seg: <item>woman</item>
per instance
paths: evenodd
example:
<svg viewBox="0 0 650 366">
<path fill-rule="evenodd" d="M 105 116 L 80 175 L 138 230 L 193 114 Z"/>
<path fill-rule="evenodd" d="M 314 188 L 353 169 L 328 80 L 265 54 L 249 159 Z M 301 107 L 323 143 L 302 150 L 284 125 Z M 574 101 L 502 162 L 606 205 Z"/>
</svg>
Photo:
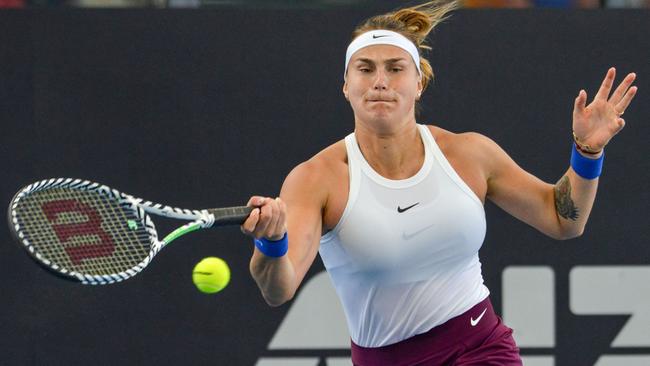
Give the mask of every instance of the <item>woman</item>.
<svg viewBox="0 0 650 366">
<path fill-rule="evenodd" d="M 610 68 L 594 100 L 587 106 L 587 93 L 581 90 L 574 103 L 573 125 L 575 143 L 570 168 L 555 185 L 547 184 L 521 169 L 496 143 L 477 133 L 455 134 L 437 127 L 417 124 L 415 106 L 433 75 L 429 62 L 420 56 L 428 33 L 456 6 L 456 2 L 433 2 L 371 18 L 356 29 L 346 54 L 343 93 L 355 113 L 354 133 L 328 147 L 294 169 L 285 180 L 279 198 L 253 196 L 248 204 L 257 207 L 242 226 L 242 231 L 255 238 L 256 247 L 249 268 L 266 301 L 275 307 L 291 299 L 319 251 L 343 305 L 352 341 L 352 361 L 358 365 L 521 365 L 521 361 L 509 328 L 494 314 L 482 276 L 478 253 L 485 235 L 484 201 L 487 197 L 506 211 L 555 239 L 568 239 L 582 234 L 594 200 L 603 158 L 603 147 L 625 126 L 621 116 L 638 90 L 631 86 L 636 75 L 630 73 L 610 96 L 616 70 Z"/>
</svg>

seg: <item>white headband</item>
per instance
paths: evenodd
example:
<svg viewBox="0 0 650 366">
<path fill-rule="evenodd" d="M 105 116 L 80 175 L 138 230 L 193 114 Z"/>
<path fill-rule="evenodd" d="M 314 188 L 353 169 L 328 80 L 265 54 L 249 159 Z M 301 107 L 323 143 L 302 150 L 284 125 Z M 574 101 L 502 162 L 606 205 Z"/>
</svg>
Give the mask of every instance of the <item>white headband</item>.
<svg viewBox="0 0 650 366">
<path fill-rule="evenodd" d="M 420 58 L 417 48 L 414 43 L 404 36 L 396 32 L 385 30 L 373 30 L 362 34 L 353 40 L 347 48 L 345 66 L 344 77 L 347 72 L 349 62 L 352 56 L 358 51 L 363 48 L 374 45 L 391 45 L 401 48 L 410 54 L 417 68 L 419 74 L 422 75 L 420 67 Z"/>
</svg>

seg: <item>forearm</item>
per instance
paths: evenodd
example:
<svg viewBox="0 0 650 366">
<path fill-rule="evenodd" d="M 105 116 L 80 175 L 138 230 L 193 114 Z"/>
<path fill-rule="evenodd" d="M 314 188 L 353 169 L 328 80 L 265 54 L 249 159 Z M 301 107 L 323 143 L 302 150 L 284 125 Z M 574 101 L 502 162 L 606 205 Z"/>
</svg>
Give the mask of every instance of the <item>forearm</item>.
<svg viewBox="0 0 650 366">
<path fill-rule="evenodd" d="M 566 239 L 580 236 L 583 232 L 595 200 L 598 184 L 598 178 L 592 179 L 585 179 L 575 172 L 573 168 L 569 168 L 560 180 L 554 185 L 554 199 L 556 212 L 560 227 L 561 237 Z"/>
<path fill-rule="evenodd" d="M 270 306 L 279 306 L 293 298 L 296 290 L 296 277 L 294 267 L 288 255 L 276 258 L 266 256 L 256 248 L 250 262 L 250 273 L 260 289 L 265 300 Z"/>
<path fill-rule="evenodd" d="M 293 169 L 285 181 L 281 192 L 282 198 L 271 199 L 257 196 L 251 197 L 248 204 L 260 207 L 253 210 L 241 228 L 243 233 L 260 240 L 255 240 L 255 248 L 249 264 L 249 269 L 265 300 L 270 306 L 278 306 L 292 299 L 318 252 L 322 223 L 322 211 L 327 196 L 321 187 L 323 170 L 314 168 L 308 164 L 304 163 Z M 290 204 L 292 215 L 288 214 L 287 204 Z M 287 205 L 283 202 L 286 197 Z"/>
</svg>

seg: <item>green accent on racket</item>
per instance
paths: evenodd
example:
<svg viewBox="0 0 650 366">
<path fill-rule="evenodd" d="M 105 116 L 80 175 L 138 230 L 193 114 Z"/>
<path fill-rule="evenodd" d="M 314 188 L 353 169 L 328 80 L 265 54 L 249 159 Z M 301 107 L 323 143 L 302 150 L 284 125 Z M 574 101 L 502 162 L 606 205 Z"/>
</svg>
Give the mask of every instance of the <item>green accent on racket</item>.
<svg viewBox="0 0 650 366">
<path fill-rule="evenodd" d="M 193 223 L 182 226 L 176 229 L 165 237 L 162 241 L 163 245 L 167 245 L 168 244 L 179 237 L 191 232 L 201 229 L 201 225 L 197 223 Z"/>
</svg>

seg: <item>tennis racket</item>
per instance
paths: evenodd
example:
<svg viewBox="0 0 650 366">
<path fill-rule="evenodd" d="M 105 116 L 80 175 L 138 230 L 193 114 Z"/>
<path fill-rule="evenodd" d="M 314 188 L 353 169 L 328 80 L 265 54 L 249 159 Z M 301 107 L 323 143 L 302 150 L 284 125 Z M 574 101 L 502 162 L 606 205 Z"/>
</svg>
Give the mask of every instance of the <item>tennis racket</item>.
<svg viewBox="0 0 650 366">
<path fill-rule="evenodd" d="M 10 203 L 8 216 L 10 228 L 16 238 L 36 262 L 57 275 L 84 284 L 99 285 L 116 283 L 137 275 L 149 264 L 157 253 L 168 244 L 179 237 L 196 230 L 219 226 L 242 224 L 254 208 L 246 206 L 197 210 L 182 209 L 145 201 L 101 184 L 79 179 L 65 178 L 57 178 L 35 182 L 19 190 Z M 172 231 L 160 241 L 153 221 L 149 215 L 154 215 L 192 221 Z"/>
</svg>

